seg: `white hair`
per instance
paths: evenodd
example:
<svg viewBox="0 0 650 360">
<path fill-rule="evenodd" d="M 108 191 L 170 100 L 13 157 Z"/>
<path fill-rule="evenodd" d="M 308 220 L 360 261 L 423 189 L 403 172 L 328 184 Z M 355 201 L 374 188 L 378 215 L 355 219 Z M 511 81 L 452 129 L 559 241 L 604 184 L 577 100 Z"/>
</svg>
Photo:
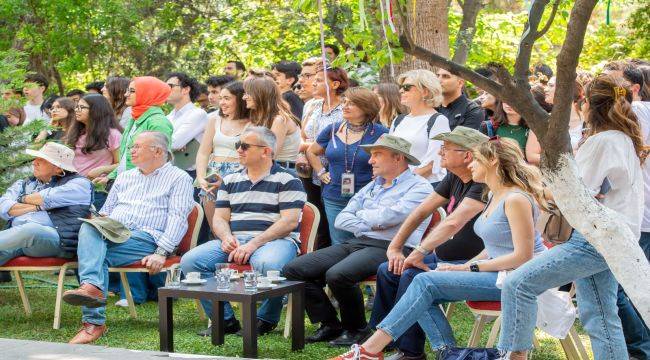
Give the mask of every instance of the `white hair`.
<svg viewBox="0 0 650 360">
<path fill-rule="evenodd" d="M 267 146 L 272 149 L 272 154 L 275 154 L 276 150 L 277 139 L 275 135 L 271 130 L 266 127 L 262 126 L 250 126 L 245 129 L 240 137 L 243 137 L 248 134 L 254 134 L 263 145 Z"/>
<path fill-rule="evenodd" d="M 169 140 L 167 136 L 161 132 L 155 131 L 144 131 L 137 136 L 146 136 L 152 139 L 152 146 L 162 149 L 165 153 L 165 161 L 173 161 L 173 154 L 169 147 Z"/>
<path fill-rule="evenodd" d="M 443 97 L 440 82 L 435 74 L 429 70 L 421 69 L 417 69 L 415 70 L 411 70 L 399 75 L 397 82 L 401 85 L 407 79 L 411 80 L 419 90 L 427 89 L 430 93 L 429 97 L 423 98 L 426 104 L 432 107 L 439 107 L 442 103 Z"/>
</svg>

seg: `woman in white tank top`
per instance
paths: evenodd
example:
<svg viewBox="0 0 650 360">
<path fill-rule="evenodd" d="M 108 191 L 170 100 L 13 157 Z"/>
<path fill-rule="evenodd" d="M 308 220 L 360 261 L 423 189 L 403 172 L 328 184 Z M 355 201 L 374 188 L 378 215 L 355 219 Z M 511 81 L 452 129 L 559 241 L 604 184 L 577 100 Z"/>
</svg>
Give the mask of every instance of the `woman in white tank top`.
<svg viewBox="0 0 650 360">
<path fill-rule="evenodd" d="M 286 168 L 295 169 L 295 162 L 298 156 L 301 142 L 300 127 L 300 122 L 290 111 L 287 104 L 282 98 L 279 90 L 274 81 L 269 78 L 263 77 L 257 78 L 249 78 L 244 83 L 245 94 L 244 99 L 251 112 L 251 123 L 257 126 L 264 126 L 268 128 L 276 135 L 277 141 L 274 158 L 279 165 Z"/>
<path fill-rule="evenodd" d="M 206 218 L 211 227 L 215 207 L 216 193 L 220 180 L 216 183 L 210 182 L 205 178 L 215 174 L 222 178 L 227 175 L 241 169 L 235 145 L 244 129 L 250 124 L 249 112 L 243 99 L 244 91 L 242 82 L 231 82 L 223 87 L 219 96 L 219 116 L 210 118 L 202 139 L 201 145 L 197 154 L 196 165 L 197 177 L 195 185 L 202 189 L 201 196 Z"/>
</svg>

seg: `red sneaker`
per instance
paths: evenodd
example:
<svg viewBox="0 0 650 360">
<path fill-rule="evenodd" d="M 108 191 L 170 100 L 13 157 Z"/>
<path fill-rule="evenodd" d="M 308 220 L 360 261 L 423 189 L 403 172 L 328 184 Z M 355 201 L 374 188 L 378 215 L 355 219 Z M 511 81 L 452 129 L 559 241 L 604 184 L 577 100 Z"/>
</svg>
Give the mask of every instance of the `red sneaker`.
<svg viewBox="0 0 650 360">
<path fill-rule="evenodd" d="M 357 344 L 354 344 L 349 351 L 343 354 L 328 360 L 384 360 L 383 352 L 376 353 L 372 353 L 368 352 L 361 346 Z"/>
</svg>

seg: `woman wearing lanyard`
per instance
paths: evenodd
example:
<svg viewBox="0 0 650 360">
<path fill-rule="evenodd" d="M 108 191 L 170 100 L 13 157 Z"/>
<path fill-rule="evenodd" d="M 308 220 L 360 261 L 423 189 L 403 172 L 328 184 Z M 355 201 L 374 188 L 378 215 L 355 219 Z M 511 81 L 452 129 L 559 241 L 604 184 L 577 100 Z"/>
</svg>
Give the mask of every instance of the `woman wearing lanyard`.
<svg viewBox="0 0 650 360">
<path fill-rule="evenodd" d="M 321 131 L 316 140 L 309 148 L 307 152 L 307 158 L 323 185 L 322 196 L 329 228 L 332 245 L 341 243 L 353 236 L 351 233 L 333 228 L 336 217 L 347 204 L 349 199 L 372 179 L 372 167 L 368 164 L 369 155 L 363 151 L 359 151 L 359 145 L 374 143 L 381 135 L 388 132 L 387 128 L 375 122 L 380 106 L 377 97 L 372 91 L 362 88 L 351 88 L 345 92 L 345 99 L 343 103 L 343 122 L 338 122 L 327 126 Z M 320 161 L 319 155 L 325 155 L 329 165 L 325 168 Z"/>
</svg>

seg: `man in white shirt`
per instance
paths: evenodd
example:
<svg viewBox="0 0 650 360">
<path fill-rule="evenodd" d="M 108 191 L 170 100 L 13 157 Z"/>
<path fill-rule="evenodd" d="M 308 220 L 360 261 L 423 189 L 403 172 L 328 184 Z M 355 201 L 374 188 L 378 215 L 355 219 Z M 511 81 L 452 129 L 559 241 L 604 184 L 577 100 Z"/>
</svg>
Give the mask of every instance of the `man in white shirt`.
<svg viewBox="0 0 650 360">
<path fill-rule="evenodd" d="M 44 97 L 43 95 L 50 85 L 48 81 L 43 75 L 36 73 L 38 74 L 31 74 L 26 76 L 23 92 L 28 101 L 24 108 L 26 114 L 26 118 L 23 124 L 24 126 L 35 120 L 39 119 L 43 119 L 48 122 L 50 120 L 46 113 L 40 109 L 44 101 Z"/>
<path fill-rule="evenodd" d="M 174 163 L 189 173 L 192 178 L 196 178 L 195 165 L 196 151 L 201 140 L 208 118 L 206 111 L 198 107 L 193 103 L 198 96 L 200 91 L 198 81 L 184 73 L 178 72 L 169 74 L 166 83 L 171 87 L 171 93 L 166 102 L 175 107 L 167 116 L 173 126 L 172 142 L 171 147 L 175 158 Z"/>
</svg>

